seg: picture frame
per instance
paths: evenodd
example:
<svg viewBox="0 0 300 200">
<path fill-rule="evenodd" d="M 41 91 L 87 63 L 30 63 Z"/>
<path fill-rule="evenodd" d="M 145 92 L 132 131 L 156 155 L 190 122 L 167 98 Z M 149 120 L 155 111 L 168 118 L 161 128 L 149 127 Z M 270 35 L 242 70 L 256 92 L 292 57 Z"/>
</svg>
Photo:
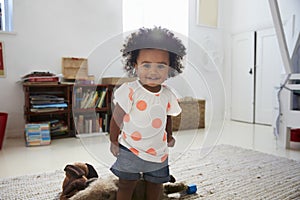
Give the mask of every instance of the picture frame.
<svg viewBox="0 0 300 200">
<path fill-rule="evenodd" d="M 196 14 L 197 18 L 196 21 L 197 25 L 202 26 L 214 28 L 216 28 L 218 27 L 219 19 L 219 0 L 197 0 L 197 6 L 196 4 L 197 9 Z"/>
<path fill-rule="evenodd" d="M 6 77 L 5 62 L 4 47 L 4 42 L 2 41 L 0 41 L 0 77 Z"/>
</svg>

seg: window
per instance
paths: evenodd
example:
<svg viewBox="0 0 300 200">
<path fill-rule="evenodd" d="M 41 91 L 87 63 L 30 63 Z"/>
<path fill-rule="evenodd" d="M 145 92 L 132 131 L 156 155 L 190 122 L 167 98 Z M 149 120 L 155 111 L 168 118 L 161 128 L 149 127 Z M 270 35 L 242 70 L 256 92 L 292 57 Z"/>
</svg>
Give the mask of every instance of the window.
<svg viewBox="0 0 300 200">
<path fill-rule="evenodd" d="M 160 26 L 182 34 L 188 36 L 188 1 L 184 0 L 127 0 L 123 0 L 123 31 L 125 32 L 129 31 L 143 27 L 151 28 L 155 25 L 156 26 Z"/>
<path fill-rule="evenodd" d="M 4 31 L 11 32 L 13 30 L 12 21 L 12 13 L 13 11 L 12 6 L 12 1 L 14 0 L 0 0 L 0 31 Z"/>
</svg>

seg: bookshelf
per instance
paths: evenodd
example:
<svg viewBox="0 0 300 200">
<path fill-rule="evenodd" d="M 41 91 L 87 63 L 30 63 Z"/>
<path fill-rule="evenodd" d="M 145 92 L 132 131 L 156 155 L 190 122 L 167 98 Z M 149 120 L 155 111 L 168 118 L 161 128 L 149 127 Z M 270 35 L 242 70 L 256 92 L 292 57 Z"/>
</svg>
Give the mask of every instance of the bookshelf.
<svg viewBox="0 0 300 200">
<path fill-rule="evenodd" d="M 25 82 L 23 85 L 24 95 L 25 99 L 24 104 L 24 115 L 26 124 L 36 123 L 44 124 L 42 123 L 48 122 L 50 125 L 51 139 L 57 138 L 73 136 L 72 115 L 71 111 L 72 109 L 71 93 L 72 87 L 66 84 L 51 83 L 35 84 Z"/>
<path fill-rule="evenodd" d="M 95 134 L 101 132 L 108 132 L 110 118 L 111 116 L 111 95 L 113 86 L 100 84 L 96 85 L 84 84 L 81 85 L 77 84 L 49 83 L 45 84 L 34 84 L 25 82 L 23 85 L 24 95 L 25 100 L 24 103 L 24 116 L 26 124 L 50 122 L 50 134 L 52 139 L 67 137 L 73 137 L 79 135 Z"/>
<path fill-rule="evenodd" d="M 96 85 L 90 84 L 76 84 L 73 88 L 73 110 L 74 122 L 76 129 L 76 136 L 81 137 L 107 133 L 109 132 L 109 125 L 111 114 L 111 98 L 113 87 L 113 85 L 100 84 Z"/>
</svg>

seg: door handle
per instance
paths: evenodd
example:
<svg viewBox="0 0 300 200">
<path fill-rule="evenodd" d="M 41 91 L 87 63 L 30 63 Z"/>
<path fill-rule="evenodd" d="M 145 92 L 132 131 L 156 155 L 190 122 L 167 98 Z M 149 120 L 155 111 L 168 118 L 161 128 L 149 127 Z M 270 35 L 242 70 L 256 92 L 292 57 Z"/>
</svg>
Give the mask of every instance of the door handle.
<svg viewBox="0 0 300 200">
<path fill-rule="evenodd" d="M 249 74 L 251 74 L 252 76 L 253 72 L 252 67 L 251 69 L 250 67 Z"/>
</svg>

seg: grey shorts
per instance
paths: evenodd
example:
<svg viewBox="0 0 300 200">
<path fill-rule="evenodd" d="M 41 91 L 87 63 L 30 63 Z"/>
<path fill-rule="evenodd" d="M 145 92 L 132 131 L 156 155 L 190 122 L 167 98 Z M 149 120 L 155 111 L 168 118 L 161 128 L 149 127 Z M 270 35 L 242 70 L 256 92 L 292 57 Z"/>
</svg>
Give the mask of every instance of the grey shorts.
<svg viewBox="0 0 300 200">
<path fill-rule="evenodd" d="M 150 182 L 155 183 L 164 183 L 169 181 L 170 180 L 170 176 L 168 163 L 168 159 L 167 159 L 162 163 L 158 163 L 146 161 L 140 158 L 134 154 L 124 146 L 120 145 L 120 151 L 116 161 L 112 166 L 110 170 L 117 176 L 121 179 L 128 180 L 136 180 L 143 179 Z"/>
</svg>

